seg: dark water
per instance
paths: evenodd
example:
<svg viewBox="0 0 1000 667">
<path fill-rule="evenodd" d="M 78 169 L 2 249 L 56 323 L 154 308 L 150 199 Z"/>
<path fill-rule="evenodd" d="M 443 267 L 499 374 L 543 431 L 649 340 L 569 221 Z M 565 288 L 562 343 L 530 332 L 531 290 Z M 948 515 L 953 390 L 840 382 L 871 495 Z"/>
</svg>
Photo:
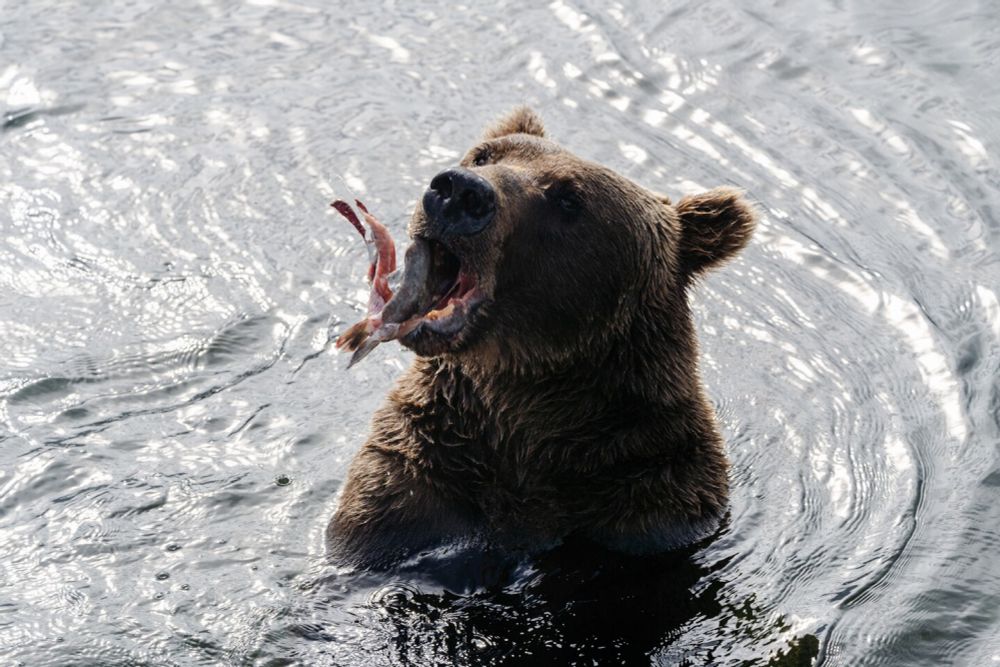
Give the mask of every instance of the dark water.
<svg viewBox="0 0 1000 667">
<path fill-rule="evenodd" d="M 0 11 L 0 663 L 18 665 L 435 664 L 1000 665 L 1000 169 L 1000 11 L 990 2 L 567 2 L 511 4 L 353 3 L 348 7 L 308 0 L 68 3 L 6 1 Z M 354 370 L 331 351 L 330 336 L 358 316 L 363 299 L 364 249 L 326 206 L 333 197 L 358 192 L 398 235 L 428 179 L 466 149 L 489 119 L 519 101 L 539 109 L 555 139 L 653 188 L 673 195 L 725 183 L 739 184 L 763 204 L 762 228 L 743 257 L 694 292 L 707 386 L 719 409 L 734 466 L 731 517 L 716 540 L 684 552 L 632 563 L 567 547 L 528 562 L 469 562 L 467 571 L 501 584 L 472 588 L 419 567 L 389 578 L 336 572 L 323 565 L 322 531 L 371 413 L 410 356 L 397 346 L 384 346 Z"/>
</svg>

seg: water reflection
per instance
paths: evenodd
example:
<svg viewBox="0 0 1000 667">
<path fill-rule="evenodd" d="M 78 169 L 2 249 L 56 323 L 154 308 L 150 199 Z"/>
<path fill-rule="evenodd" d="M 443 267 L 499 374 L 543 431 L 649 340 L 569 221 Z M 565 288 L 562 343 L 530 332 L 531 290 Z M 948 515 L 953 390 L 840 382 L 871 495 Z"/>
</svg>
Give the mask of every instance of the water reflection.
<svg viewBox="0 0 1000 667">
<path fill-rule="evenodd" d="M 705 563 L 698 547 L 656 557 L 634 558 L 610 553 L 576 540 L 534 559 L 517 559 L 505 554 L 461 550 L 446 557 L 432 556 L 388 576 L 392 584 L 378 583 L 371 575 L 344 573 L 323 576 L 301 585 L 313 602 L 290 626 L 279 612 L 270 619 L 265 642 L 247 657 L 268 664 L 299 661 L 314 662 L 322 656 L 337 661 L 362 653 L 375 664 L 468 664 L 491 665 L 554 664 L 708 664 L 739 657 L 719 648 L 721 635 L 753 642 L 773 666 L 809 665 L 818 653 L 818 639 L 809 633 L 799 634 L 786 618 L 765 610 L 752 594 L 742 599 L 731 599 L 717 573 L 728 561 Z M 335 609 L 344 609 L 344 598 L 331 590 L 362 590 L 373 585 L 377 586 L 364 601 L 356 601 L 350 614 L 354 622 L 377 630 L 388 641 L 380 655 L 344 635 Z"/>
</svg>

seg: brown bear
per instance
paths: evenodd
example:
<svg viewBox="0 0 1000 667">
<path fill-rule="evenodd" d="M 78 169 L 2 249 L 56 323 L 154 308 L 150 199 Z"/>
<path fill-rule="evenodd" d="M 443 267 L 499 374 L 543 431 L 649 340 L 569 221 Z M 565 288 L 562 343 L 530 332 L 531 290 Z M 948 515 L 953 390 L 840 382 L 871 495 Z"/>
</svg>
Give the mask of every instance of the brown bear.
<svg viewBox="0 0 1000 667">
<path fill-rule="evenodd" d="M 728 464 L 714 414 L 699 377 L 697 342 L 686 293 L 695 279 L 744 248 L 755 227 L 755 212 L 736 190 L 720 188 L 672 202 L 603 167 L 578 157 L 546 138 L 541 120 L 528 108 L 518 108 L 494 124 L 456 167 L 435 176 L 412 217 L 404 287 L 386 307 L 420 323 L 399 340 L 418 355 L 373 418 L 370 436 L 354 459 L 337 510 L 327 529 L 328 551 L 337 563 L 384 568 L 416 553 L 451 541 L 474 540 L 503 548 L 536 550 L 575 536 L 627 553 L 653 553 L 688 544 L 714 531 L 728 497 Z"/>
</svg>

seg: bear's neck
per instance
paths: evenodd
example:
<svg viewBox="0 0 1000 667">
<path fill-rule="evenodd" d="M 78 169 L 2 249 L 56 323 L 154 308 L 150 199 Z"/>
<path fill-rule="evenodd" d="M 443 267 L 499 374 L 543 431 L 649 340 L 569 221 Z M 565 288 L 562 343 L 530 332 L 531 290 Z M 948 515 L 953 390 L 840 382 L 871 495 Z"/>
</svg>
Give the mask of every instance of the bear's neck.
<svg viewBox="0 0 1000 667">
<path fill-rule="evenodd" d="M 633 318 L 631 327 L 603 348 L 541 367 L 527 365 L 482 367 L 437 360 L 436 367 L 449 366 L 450 383 L 467 385 L 462 391 L 478 409 L 471 414 L 454 414 L 457 424 L 472 418 L 469 428 L 489 431 L 492 437 L 501 441 L 532 444 L 552 440 L 620 440 L 626 450 L 633 444 L 638 455 L 645 456 L 651 448 L 670 445 L 666 442 L 648 442 L 643 439 L 666 435 L 685 451 L 706 447 L 718 450 L 721 444 L 712 409 L 703 391 L 698 370 L 698 350 L 692 321 L 685 302 L 662 309 L 646 303 L 641 316 Z M 630 452 L 622 450 L 618 453 L 627 458 Z"/>
</svg>

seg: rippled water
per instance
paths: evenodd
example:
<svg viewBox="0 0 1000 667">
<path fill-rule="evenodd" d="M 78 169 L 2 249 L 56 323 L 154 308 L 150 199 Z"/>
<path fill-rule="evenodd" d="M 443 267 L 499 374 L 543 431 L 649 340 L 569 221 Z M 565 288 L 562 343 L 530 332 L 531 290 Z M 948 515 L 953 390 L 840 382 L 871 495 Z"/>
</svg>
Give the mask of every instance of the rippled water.
<svg viewBox="0 0 1000 667">
<path fill-rule="evenodd" d="M 1000 124 L 1000 13 L 988 2 L 799 3 L 738 1 L 460 5 L 355 2 L 337 9 L 315 0 L 4 4 L 0 17 L 0 663 L 23 665 L 409 664 L 984 665 L 1000 662 L 1000 221 Z M 348 372 L 329 339 L 363 308 L 364 248 L 326 206 L 332 198 L 358 192 L 399 236 L 423 185 L 471 143 L 487 120 L 519 101 L 536 106 L 562 144 L 671 195 L 729 182 L 742 186 L 763 205 L 762 229 L 741 259 L 705 281 L 695 292 L 706 383 L 718 406 L 734 466 L 731 517 L 714 542 L 639 563 L 587 555 L 569 546 L 526 563 L 468 563 L 469 572 L 495 567 L 501 585 L 469 589 L 460 569 L 439 577 L 418 568 L 389 577 L 340 573 L 324 566 L 322 533 L 351 455 L 363 440 L 370 415 L 409 356 L 389 344 Z"/>
</svg>

